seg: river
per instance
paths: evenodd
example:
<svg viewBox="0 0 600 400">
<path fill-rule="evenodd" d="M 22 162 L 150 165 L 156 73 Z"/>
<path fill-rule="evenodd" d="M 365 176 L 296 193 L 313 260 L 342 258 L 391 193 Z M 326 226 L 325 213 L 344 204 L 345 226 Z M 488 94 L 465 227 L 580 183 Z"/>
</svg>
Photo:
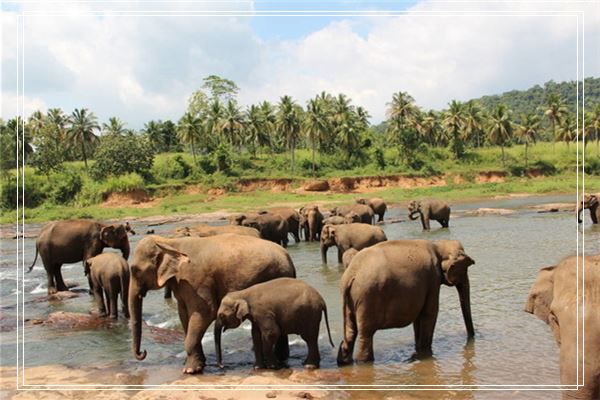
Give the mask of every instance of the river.
<svg viewBox="0 0 600 400">
<path fill-rule="evenodd" d="M 574 196 L 543 196 L 505 199 L 452 204 L 453 218 L 448 229 L 440 229 L 435 221 L 430 232 L 422 232 L 420 223 L 408 221 L 383 225 L 388 239 L 456 239 L 461 241 L 466 251 L 477 263 L 469 269 L 471 285 L 472 310 L 476 339 L 468 345 L 457 294 L 454 288 L 442 287 L 439 314 L 433 342 L 433 357 L 429 360 L 410 362 L 415 346 L 412 327 L 377 332 L 375 336 L 375 363 L 371 365 L 354 365 L 340 369 L 334 384 L 427 385 L 554 385 L 559 383 L 558 349 L 548 327 L 534 316 L 522 311 L 529 289 L 540 267 L 554 264 L 564 257 L 575 253 L 577 231 L 585 231 L 586 252 L 594 253 L 599 251 L 600 230 L 592 226 L 586 211 L 585 225 L 578 227 L 573 212 L 537 213 L 528 205 L 574 201 Z M 25 325 L 23 355 L 24 367 L 58 364 L 74 367 L 96 366 L 114 371 L 143 372 L 142 384 L 161 384 L 179 378 L 184 357 L 182 341 L 164 341 L 144 329 L 141 347 L 149 351 L 146 360 L 139 362 L 133 359 L 130 348 L 131 341 L 127 322 L 122 320 L 112 326 L 91 330 L 65 330 L 43 325 Z M 298 277 L 316 288 L 327 302 L 332 333 L 336 347 L 342 337 L 341 299 L 338 286 L 343 269 L 340 265 L 321 265 L 318 243 L 296 243 L 292 240 L 288 249 L 297 269 Z M 15 365 L 17 340 L 14 322 L 16 315 L 16 291 L 22 289 L 16 279 L 15 261 L 17 241 L 2 240 L 0 300 L 2 305 L 0 348 L 3 366 Z M 57 302 L 40 301 L 46 294 L 45 272 L 39 259 L 37 265 L 25 278 L 22 287 L 25 292 L 23 314 L 27 319 L 43 318 L 54 311 L 88 312 L 94 305 L 92 297 L 85 294 L 77 298 Z M 215 365 L 212 332 L 208 332 L 203 341 L 209 364 L 204 374 L 250 373 L 253 361 L 249 325 L 245 323 L 242 327 L 225 333 L 223 339 L 226 371 L 219 371 Z M 181 330 L 174 301 L 164 301 L 161 290 L 148 293 L 144 303 L 143 317 L 149 325 Z M 320 338 L 322 370 L 338 371 L 336 360 L 337 349 L 330 348 L 323 323 Z M 300 337 L 290 336 L 291 350 L 290 367 L 299 370 L 306 351 Z M 64 279 L 88 287 L 80 264 L 62 266 Z M 466 216 L 465 211 L 481 207 L 514 209 L 516 213 L 508 215 Z M 25 239 L 24 255 L 26 268 L 33 259 L 36 239 Z M 559 392 L 529 392 L 527 398 L 559 398 Z M 458 398 L 487 398 L 485 391 L 457 393 Z M 385 218 L 406 218 L 406 209 L 392 208 Z M 139 234 L 131 237 L 133 249 L 148 227 L 133 223 Z M 157 234 L 170 232 L 180 223 L 153 227 Z M 435 392 L 422 392 L 422 398 L 436 398 Z M 330 249 L 329 260 L 336 262 L 335 249 Z"/>
</svg>

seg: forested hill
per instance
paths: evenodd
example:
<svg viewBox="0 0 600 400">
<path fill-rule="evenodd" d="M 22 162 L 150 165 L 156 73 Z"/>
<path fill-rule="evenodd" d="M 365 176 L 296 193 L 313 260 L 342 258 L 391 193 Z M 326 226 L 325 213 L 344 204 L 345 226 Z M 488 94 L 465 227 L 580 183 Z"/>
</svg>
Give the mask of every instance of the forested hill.
<svg viewBox="0 0 600 400">
<path fill-rule="evenodd" d="M 540 109 L 546 105 L 547 94 L 554 93 L 558 94 L 571 113 L 576 111 L 576 85 L 575 81 L 562 82 L 558 83 L 552 81 L 548 81 L 542 86 L 536 85 L 526 90 L 514 90 L 497 95 L 484 96 L 475 100 L 487 109 L 490 110 L 500 103 L 506 104 L 513 112 L 513 115 L 517 117 L 524 113 L 541 113 Z M 589 77 L 584 80 L 585 84 L 585 96 L 586 106 L 590 106 L 593 104 L 600 104 L 600 78 Z M 580 93 L 582 89 L 580 86 Z"/>
</svg>

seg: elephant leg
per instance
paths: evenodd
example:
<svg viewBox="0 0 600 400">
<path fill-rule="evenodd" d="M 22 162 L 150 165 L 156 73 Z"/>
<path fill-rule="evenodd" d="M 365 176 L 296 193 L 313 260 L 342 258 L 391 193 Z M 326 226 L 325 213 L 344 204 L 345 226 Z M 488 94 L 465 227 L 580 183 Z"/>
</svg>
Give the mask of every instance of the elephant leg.
<svg viewBox="0 0 600 400">
<path fill-rule="evenodd" d="M 107 315 L 106 308 L 103 295 L 103 290 L 99 285 L 95 285 L 93 288 L 93 294 L 98 310 L 99 316 L 103 317 Z"/>
<path fill-rule="evenodd" d="M 184 334 L 187 334 L 188 328 L 188 324 L 189 318 L 186 305 L 183 301 L 179 301 L 177 302 L 178 308 L 178 312 L 180 320 L 181 323 L 184 330 Z"/>
<path fill-rule="evenodd" d="M 289 357 L 289 343 L 288 336 L 289 335 L 281 334 L 277 340 L 275 344 L 275 354 L 278 360 L 282 362 L 285 362 Z"/>
<path fill-rule="evenodd" d="M 422 222 L 423 230 L 430 230 L 430 220 L 428 216 L 423 215 L 422 218 Z"/>
<path fill-rule="evenodd" d="M 109 288 L 109 289 L 106 293 L 110 303 L 110 317 L 113 319 L 118 319 L 118 292 L 113 288 Z"/>
<path fill-rule="evenodd" d="M 63 279 L 61 271 L 61 265 L 58 265 L 54 270 L 54 278 L 56 283 L 56 287 L 58 291 L 68 291 L 68 288 L 64 282 Z"/>
<path fill-rule="evenodd" d="M 590 209 L 590 216 L 592 220 L 593 224 L 597 224 L 600 218 L 600 206 L 597 205 L 592 208 L 594 209 Z"/>
<path fill-rule="evenodd" d="M 430 296 L 427 301 L 422 311 L 414 322 L 415 342 L 416 353 L 418 357 L 430 357 L 432 354 L 432 343 L 434 331 L 437 319 L 439 304 L 438 305 L 439 300 L 438 296 Z"/>
<path fill-rule="evenodd" d="M 191 315 L 188 321 L 188 327 L 186 336 L 184 341 L 184 345 L 187 356 L 183 372 L 189 374 L 202 373 L 206 363 L 206 358 L 204 354 L 201 341 L 208 327 L 212 321 L 208 316 L 202 315 L 198 311 L 194 311 Z"/>
<path fill-rule="evenodd" d="M 170 289 L 168 282 L 166 286 L 165 284 L 164 293 L 164 298 L 167 299 L 173 298 L 172 297 L 172 292 L 171 287 Z"/>
<path fill-rule="evenodd" d="M 299 235 L 299 230 L 297 229 L 293 231 L 292 234 L 294 238 L 295 243 L 299 243 L 301 241 Z"/>
<path fill-rule="evenodd" d="M 384 219 L 384 214 L 382 213 L 378 215 L 378 222 L 382 222 Z"/>
<path fill-rule="evenodd" d="M 356 358 L 356 361 L 366 363 L 374 361 L 373 338 L 374 332 L 366 331 L 359 331 L 358 338 L 358 350 Z"/>
<path fill-rule="evenodd" d="M 47 277 L 48 295 L 51 295 L 57 293 L 57 288 L 55 284 L 55 275 L 47 269 L 46 268 Z"/>
<path fill-rule="evenodd" d="M 265 362 L 263 354 L 262 343 L 262 338 L 260 330 L 257 325 L 253 323 L 252 326 L 252 336 L 255 358 L 254 369 L 262 369 L 266 368 Z"/>
<path fill-rule="evenodd" d="M 343 263 L 343 253 L 344 253 L 343 249 L 338 246 L 338 263 Z"/>
<path fill-rule="evenodd" d="M 303 363 L 306 369 L 314 369 L 319 368 L 320 364 L 320 355 L 318 345 L 318 329 L 317 334 L 311 333 L 312 334 L 301 335 L 302 339 L 306 342 L 308 349 L 308 354 L 306 358 Z"/>
<path fill-rule="evenodd" d="M 281 365 L 274 352 L 275 345 L 280 336 L 286 336 L 281 334 L 280 330 L 275 321 L 266 320 L 262 323 L 260 328 L 261 334 L 263 355 L 267 368 L 272 369 L 279 369 Z"/>
<path fill-rule="evenodd" d="M 353 360 L 354 347 L 357 336 L 357 330 L 356 317 L 354 314 L 352 309 L 346 304 L 344 304 L 343 314 L 344 312 L 343 320 L 344 338 L 342 342 L 340 343 L 338 352 L 337 361 L 338 365 L 344 365 L 351 364 Z"/>
</svg>

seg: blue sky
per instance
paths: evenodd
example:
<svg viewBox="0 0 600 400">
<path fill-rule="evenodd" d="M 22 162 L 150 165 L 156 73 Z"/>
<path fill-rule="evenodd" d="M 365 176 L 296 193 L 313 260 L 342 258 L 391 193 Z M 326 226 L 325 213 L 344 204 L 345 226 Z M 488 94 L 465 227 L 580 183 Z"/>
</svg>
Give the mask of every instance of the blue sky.
<svg viewBox="0 0 600 400">
<path fill-rule="evenodd" d="M 189 94 L 201 87 L 203 77 L 214 74 L 234 80 L 241 89 L 238 99 L 243 107 L 264 100 L 275 102 L 284 94 L 290 95 L 301 105 L 320 91 L 347 94 L 354 103 L 368 109 L 375 124 L 385 118 L 386 104 L 397 91 L 408 91 L 423 108 L 443 109 L 451 99 L 464 100 L 514 89 L 522 89 L 551 80 L 575 80 L 577 60 L 576 47 L 577 30 L 576 19 L 566 13 L 576 8 L 586 11 L 585 29 L 587 56 L 585 62 L 585 76 L 600 76 L 600 60 L 592 55 L 599 45 L 600 25 L 598 9 L 571 3 L 515 3 L 377 2 L 350 1 L 325 4 L 311 0 L 307 3 L 269 2 L 69 3 L 54 2 L 2 4 L 2 118 L 15 116 L 16 106 L 17 13 L 61 13 L 65 16 L 27 16 L 25 27 L 25 113 L 59 106 L 69 113 L 75 108 L 88 107 L 103 121 L 114 115 L 127 122 L 129 127 L 140 128 L 151 119 L 179 119 L 184 112 Z M 406 10 L 405 15 L 363 16 L 289 16 L 191 16 L 188 11 L 234 11 L 297 10 L 304 5 L 304 9 L 391 11 Z M 126 13 L 155 10 L 178 12 L 178 16 L 132 16 Z M 524 11 L 547 11 L 551 9 L 559 14 L 542 16 L 524 15 Z M 103 10 L 113 10 L 118 16 L 90 14 Z M 514 12 L 516 7 L 519 16 L 491 14 Z M 477 11 L 477 15 L 464 15 L 464 11 Z"/>
</svg>

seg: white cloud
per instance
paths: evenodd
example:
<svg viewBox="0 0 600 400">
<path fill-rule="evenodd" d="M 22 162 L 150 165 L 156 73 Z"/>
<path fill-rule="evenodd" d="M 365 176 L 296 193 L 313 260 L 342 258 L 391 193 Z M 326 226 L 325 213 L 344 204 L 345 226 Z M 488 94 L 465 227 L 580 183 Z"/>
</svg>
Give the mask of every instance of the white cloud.
<svg viewBox="0 0 600 400">
<path fill-rule="evenodd" d="M 356 18 L 336 21 L 297 40 L 281 40 L 258 37 L 247 17 L 120 17 L 80 15 L 95 5 L 88 3 L 68 3 L 72 14 L 60 17 L 27 17 L 25 42 L 26 70 L 26 108 L 62 107 L 68 112 L 77 107 L 89 107 L 103 120 L 115 115 L 137 128 L 150 119 L 178 119 L 185 109 L 187 97 L 201 85 L 203 76 L 217 74 L 234 80 L 241 88 L 240 101 L 247 104 L 265 99 L 276 101 L 282 94 L 289 94 L 302 103 L 324 90 L 334 93 L 345 92 L 357 104 L 365 106 L 377 122 L 384 117 L 386 103 L 397 90 L 409 91 L 423 107 L 442 108 L 453 98 L 462 100 L 544 82 L 575 79 L 575 17 L 556 16 L 534 17 L 421 16 L 417 15 Z M 16 35 L 16 14 L 2 11 L 2 115 L 10 115 L 9 103 L 15 101 Z M 600 16 L 586 12 L 586 75 L 600 76 L 600 63 L 591 50 L 597 48 L 600 31 Z M 496 4 L 491 5 L 419 3 L 411 11 L 426 11 L 472 7 L 527 10 L 532 5 Z M 153 3 L 116 4 L 111 6 L 129 10 L 166 7 Z M 185 3 L 167 5 L 170 10 L 206 7 L 208 3 Z M 46 11 L 67 10 L 66 6 L 35 4 L 24 7 L 46 7 Z M 569 9 L 580 5 L 555 4 L 548 6 Z M 302 23 L 301 19 L 289 18 L 290 23 Z M 217 8 L 240 6 L 224 3 Z"/>
</svg>

